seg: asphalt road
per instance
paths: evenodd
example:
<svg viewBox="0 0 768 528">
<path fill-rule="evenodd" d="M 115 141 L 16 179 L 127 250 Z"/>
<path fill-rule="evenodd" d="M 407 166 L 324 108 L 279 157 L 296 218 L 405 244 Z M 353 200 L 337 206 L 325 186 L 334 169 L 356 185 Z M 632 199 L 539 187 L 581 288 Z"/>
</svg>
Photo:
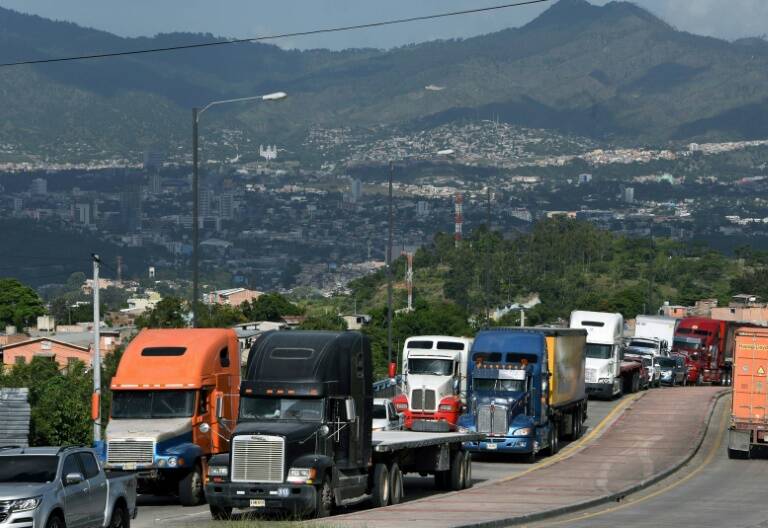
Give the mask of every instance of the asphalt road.
<svg viewBox="0 0 768 528">
<path fill-rule="evenodd" d="M 642 492 L 626 498 L 620 503 L 603 506 L 582 513 L 567 515 L 560 518 L 532 525 L 536 527 L 571 527 L 576 528 L 613 527 L 631 528 L 650 527 L 657 528 L 694 526 L 698 528 L 718 528 L 727 526 L 731 528 L 768 528 L 768 517 L 766 477 L 768 473 L 768 458 L 765 453 L 750 460 L 730 460 L 727 456 L 727 422 L 730 406 L 730 398 L 726 397 L 721 400 L 709 427 L 705 441 L 696 457 L 684 468 L 669 478 Z"/>
<path fill-rule="evenodd" d="M 208 524 L 210 517 L 207 505 L 196 507 L 180 507 L 175 498 L 141 495 L 139 499 L 139 515 L 132 523 L 133 528 L 155 528 L 172 524 L 178 526 L 197 524 Z M 529 469 L 535 464 L 524 463 L 521 459 L 506 457 L 502 455 L 484 455 L 473 458 L 473 480 L 475 484 L 490 480 L 504 478 Z M 405 500 L 415 500 L 435 493 L 432 477 L 421 477 L 417 475 L 408 475 L 405 479 Z M 588 408 L 587 433 L 605 418 L 621 400 L 611 401 L 598 401 L 590 400 Z M 567 442 L 561 445 L 566 448 Z"/>
</svg>

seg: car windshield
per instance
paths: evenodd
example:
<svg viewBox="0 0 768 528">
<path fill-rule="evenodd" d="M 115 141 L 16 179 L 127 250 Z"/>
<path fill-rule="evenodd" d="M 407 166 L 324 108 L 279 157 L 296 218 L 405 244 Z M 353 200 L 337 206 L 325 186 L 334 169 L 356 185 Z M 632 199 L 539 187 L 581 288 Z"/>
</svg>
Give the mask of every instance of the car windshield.
<svg viewBox="0 0 768 528">
<path fill-rule="evenodd" d="M 445 359 L 421 358 L 409 358 L 408 365 L 408 371 L 410 374 L 450 376 L 453 372 L 453 361 Z"/>
<path fill-rule="evenodd" d="M 244 397 L 240 403 L 240 417 L 244 419 L 257 420 L 311 421 L 318 422 L 322 420 L 323 414 L 323 400 L 317 399 L 273 398 Z"/>
<path fill-rule="evenodd" d="M 610 359 L 612 354 L 612 345 L 604 344 L 600 344 L 586 343 L 586 357 L 590 358 L 601 359 Z"/>
<path fill-rule="evenodd" d="M 645 341 L 635 340 L 631 340 L 628 345 L 630 348 L 634 348 L 647 349 L 654 350 L 656 347 L 654 343 Z"/>
<path fill-rule="evenodd" d="M 196 390 L 158 390 L 156 391 L 117 391 L 113 392 L 112 411 L 112 419 L 176 418 L 189 417 L 193 415 Z"/>
<path fill-rule="evenodd" d="M 387 418 L 386 409 L 385 405 L 381 404 L 374 404 L 373 409 L 373 416 L 372 414 L 373 419 L 385 419 Z"/>
<path fill-rule="evenodd" d="M 670 358 L 659 358 L 659 365 L 664 368 L 674 368 L 676 364 L 675 360 Z"/>
<path fill-rule="evenodd" d="M 44 483 L 54 481 L 56 476 L 58 457 L 53 455 L 9 455 L 5 456 L 0 456 L 0 483 Z"/>
<path fill-rule="evenodd" d="M 498 379 L 478 378 L 474 378 L 473 383 L 473 389 L 480 391 L 509 392 L 521 392 L 525 389 L 524 380 Z"/>
</svg>

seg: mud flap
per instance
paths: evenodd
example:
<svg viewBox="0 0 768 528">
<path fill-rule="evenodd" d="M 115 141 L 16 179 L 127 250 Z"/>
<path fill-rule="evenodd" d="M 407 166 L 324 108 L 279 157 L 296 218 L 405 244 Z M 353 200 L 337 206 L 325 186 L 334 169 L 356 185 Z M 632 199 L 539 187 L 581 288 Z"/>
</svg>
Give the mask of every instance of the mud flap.
<svg viewBox="0 0 768 528">
<path fill-rule="evenodd" d="M 750 451 L 750 445 L 751 435 L 750 431 L 745 431 L 729 430 L 728 445 L 728 449 L 734 451 L 741 451 L 747 453 Z"/>
</svg>

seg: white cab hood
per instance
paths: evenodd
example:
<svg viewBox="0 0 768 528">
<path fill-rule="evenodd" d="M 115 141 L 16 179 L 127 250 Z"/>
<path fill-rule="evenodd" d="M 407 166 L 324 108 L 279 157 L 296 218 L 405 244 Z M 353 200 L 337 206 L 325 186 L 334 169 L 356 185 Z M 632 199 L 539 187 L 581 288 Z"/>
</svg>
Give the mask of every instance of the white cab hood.
<svg viewBox="0 0 768 528">
<path fill-rule="evenodd" d="M 125 439 L 149 439 L 159 442 L 171 439 L 182 435 L 191 431 L 192 427 L 191 418 L 188 417 L 184 418 L 133 419 L 111 419 L 108 425 L 106 433 L 107 441 Z"/>
</svg>

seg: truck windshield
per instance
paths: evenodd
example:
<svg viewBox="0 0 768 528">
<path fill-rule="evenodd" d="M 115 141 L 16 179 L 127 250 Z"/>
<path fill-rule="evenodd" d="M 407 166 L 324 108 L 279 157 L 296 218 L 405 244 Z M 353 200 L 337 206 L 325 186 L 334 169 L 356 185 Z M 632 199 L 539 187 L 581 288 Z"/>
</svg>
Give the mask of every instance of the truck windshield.
<svg viewBox="0 0 768 528">
<path fill-rule="evenodd" d="M 425 375 L 433 375 L 448 376 L 453 374 L 453 361 L 445 359 L 421 358 L 409 358 L 408 365 L 408 371 L 410 374 Z"/>
<path fill-rule="evenodd" d="M 524 380 L 498 379 L 474 378 L 473 383 L 473 388 L 478 391 L 510 392 L 524 392 L 525 384 Z"/>
<path fill-rule="evenodd" d="M 586 357 L 590 358 L 603 359 L 610 359 L 612 356 L 612 345 L 602 344 L 586 343 Z"/>
<path fill-rule="evenodd" d="M 0 483 L 45 483 L 55 481 L 58 461 L 58 457 L 53 455 L 23 455 L 13 456 L 10 455 L 6 456 L 0 456 Z"/>
<path fill-rule="evenodd" d="M 634 348 L 654 350 L 656 349 L 656 345 L 652 342 L 636 340 L 631 340 L 628 345 L 630 348 Z"/>
<path fill-rule="evenodd" d="M 112 418 L 117 419 L 173 418 L 192 417 L 194 410 L 196 390 L 157 390 L 155 391 L 117 391 L 113 392 L 112 411 Z"/>
<path fill-rule="evenodd" d="M 676 364 L 675 360 L 671 358 L 659 358 L 658 361 L 660 366 L 666 368 L 674 368 Z"/>
<path fill-rule="evenodd" d="M 674 340 L 674 348 L 677 349 L 692 350 L 696 350 L 700 348 L 702 344 L 702 340 L 698 338 L 677 336 Z"/>
<path fill-rule="evenodd" d="M 240 417 L 244 419 L 257 420 L 278 420 L 309 421 L 318 422 L 322 420 L 323 414 L 323 400 L 318 399 L 262 398 L 246 397 L 240 401 Z"/>
</svg>

